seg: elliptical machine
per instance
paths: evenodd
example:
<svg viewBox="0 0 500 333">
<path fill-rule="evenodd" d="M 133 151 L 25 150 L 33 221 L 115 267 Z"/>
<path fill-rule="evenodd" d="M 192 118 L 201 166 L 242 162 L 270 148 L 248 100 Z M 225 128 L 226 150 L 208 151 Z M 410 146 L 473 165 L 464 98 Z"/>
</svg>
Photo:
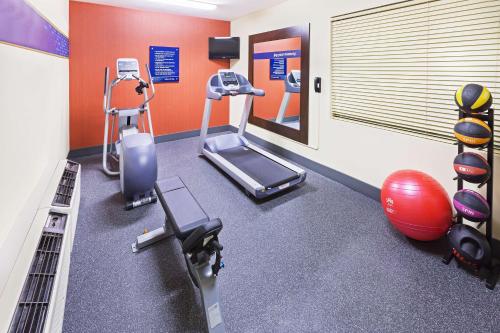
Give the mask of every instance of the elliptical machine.
<svg viewBox="0 0 500 333">
<path fill-rule="evenodd" d="M 154 185 L 157 179 L 157 161 L 149 103 L 155 95 L 155 91 L 148 65 L 145 65 L 148 78 L 148 83 L 140 77 L 139 64 L 137 59 L 129 58 L 120 58 L 116 60 L 117 76 L 113 81 L 109 83 L 109 67 L 105 67 L 104 105 L 105 121 L 102 165 L 105 173 L 111 176 L 120 176 L 121 191 L 126 201 L 127 210 L 158 201 L 154 191 Z M 130 81 L 137 80 L 139 84 L 135 89 L 136 93 L 144 96 L 144 102 L 134 108 L 119 109 L 111 106 L 113 88 L 123 81 Z M 115 128 L 117 122 L 118 138 L 115 142 Z M 144 117 L 147 116 L 149 132 L 147 131 Z M 151 88 L 152 96 L 148 97 L 147 88 Z M 111 116 L 111 131 L 108 129 Z"/>
</svg>

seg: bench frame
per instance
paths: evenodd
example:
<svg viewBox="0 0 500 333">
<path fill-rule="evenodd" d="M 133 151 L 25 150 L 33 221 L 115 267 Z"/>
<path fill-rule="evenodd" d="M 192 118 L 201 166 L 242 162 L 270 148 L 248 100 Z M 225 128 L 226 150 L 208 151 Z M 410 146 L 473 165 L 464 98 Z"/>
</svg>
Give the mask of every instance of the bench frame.
<svg viewBox="0 0 500 333">
<path fill-rule="evenodd" d="M 217 280 L 217 274 L 222 265 L 220 252 L 222 248 L 218 242 L 217 235 L 222 227 L 220 220 L 210 220 L 199 204 L 179 177 L 173 177 L 156 183 L 155 189 L 166 214 L 164 225 L 154 230 L 138 236 L 132 246 L 132 251 L 135 253 L 151 245 L 168 237 L 175 235 L 183 249 L 188 271 L 193 282 L 200 290 L 207 327 L 209 333 L 225 333 L 225 328 L 221 310 Z M 201 251 L 199 246 L 189 253 L 184 250 L 185 243 L 190 237 L 180 238 L 186 236 L 182 231 L 182 226 L 203 225 L 215 222 L 219 222 L 220 228 L 203 239 Z M 179 207 L 179 199 L 183 200 L 182 207 Z M 192 235 L 197 227 L 190 229 Z M 204 214 L 205 218 L 199 219 Z"/>
</svg>

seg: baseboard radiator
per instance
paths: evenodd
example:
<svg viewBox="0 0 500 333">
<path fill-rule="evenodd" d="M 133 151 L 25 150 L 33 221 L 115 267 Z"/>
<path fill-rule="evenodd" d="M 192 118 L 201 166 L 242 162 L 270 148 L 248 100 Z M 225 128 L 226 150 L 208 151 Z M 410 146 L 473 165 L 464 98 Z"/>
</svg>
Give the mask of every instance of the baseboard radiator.
<svg viewBox="0 0 500 333">
<path fill-rule="evenodd" d="M 65 304 L 69 273 L 70 256 L 72 248 L 78 213 L 80 198 L 80 182 L 81 168 L 79 164 L 68 160 L 62 160 L 58 165 L 51 179 L 31 227 L 20 256 L 24 257 L 20 266 L 13 270 L 18 283 L 12 287 L 18 289 L 11 311 L 11 320 L 6 333 L 26 333 L 30 332 L 51 333 L 57 333 L 62 331 Z M 19 273 L 24 271 L 24 277 Z M 36 231 L 38 235 L 31 235 Z M 29 260 L 25 257 L 30 255 Z"/>
</svg>

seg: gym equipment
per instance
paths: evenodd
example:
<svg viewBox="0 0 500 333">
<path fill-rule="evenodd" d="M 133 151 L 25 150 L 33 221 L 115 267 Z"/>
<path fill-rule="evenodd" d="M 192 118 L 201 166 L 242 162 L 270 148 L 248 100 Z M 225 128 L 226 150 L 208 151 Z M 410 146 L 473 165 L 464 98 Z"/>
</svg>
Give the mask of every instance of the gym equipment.
<svg viewBox="0 0 500 333">
<path fill-rule="evenodd" d="M 217 281 L 219 270 L 224 267 L 221 254 L 223 248 L 218 239 L 218 235 L 223 227 L 220 219 L 210 219 L 179 177 L 174 177 L 158 181 L 155 185 L 155 190 L 166 215 L 164 226 L 149 232 L 138 236 L 132 247 L 133 252 L 137 252 L 145 247 L 173 235 L 168 230 L 170 226 L 182 249 L 189 274 L 195 286 L 199 288 L 201 296 L 209 333 L 222 333 L 226 331 L 222 317 Z"/>
<path fill-rule="evenodd" d="M 395 228 L 408 237 L 414 239 L 422 241 L 429 241 L 438 239 L 445 235 L 451 225 L 452 219 L 452 214 L 451 203 L 445 190 L 438 182 L 428 175 L 422 172 L 413 170 L 401 170 L 390 175 L 385 181 L 382 187 L 381 194 L 381 202 L 386 216 Z"/>
<path fill-rule="evenodd" d="M 469 117 L 467 118 L 463 118 L 458 121 L 454 128 L 454 134 L 457 139 L 464 144 L 469 147 L 475 148 L 482 147 L 489 143 L 491 139 L 492 135 L 492 131 L 488 125 L 483 121 L 475 118 Z"/>
<path fill-rule="evenodd" d="M 456 178 L 458 192 L 455 196 L 454 203 L 458 213 L 448 239 L 451 249 L 443 256 L 442 263 L 449 264 L 453 258 L 457 258 L 457 263 L 466 262 L 474 264 L 476 273 L 481 272 L 482 276 L 486 278 L 486 287 L 494 290 L 500 273 L 500 265 L 493 259 L 485 255 L 481 261 L 477 255 L 481 251 L 486 252 L 483 240 L 492 248 L 493 240 L 493 224 L 491 212 L 493 208 L 493 177 L 484 176 L 485 180 L 479 187 L 486 185 L 486 199 L 472 191 L 463 191 L 465 180 L 477 181 L 477 178 L 463 177 L 461 169 Z M 458 108 L 459 122 L 455 127 L 455 134 L 459 140 L 457 144 L 459 156 L 454 160 L 460 163 L 471 164 L 475 167 L 479 165 L 479 171 L 489 168 L 489 173 L 493 175 L 494 153 L 494 143 L 490 136 L 494 131 L 494 111 L 491 107 L 486 110 L 476 109 L 484 103 L 489 104 L 487 94 L 475 100 L 484 102 L 472 103 L 472 90 L 478 87 L 467 85 L 454 96 L 459 107 L 463 105 L 471 107 L 470 111 L 482 110 L 482 113 L 472 113 L 465 109 Z M 484 161 L 476 157 L 474 162 L 473 158 L 466 160 L 470 155 L 463 153 L 466 145 L 482 149 L 487 148 L 487 167 L 485 167 Z M 481 221 L 477 228 L 485 224 L 485 236 L 470 226 L 463 225 L 464 218 Z M 462 101 L 458 100 L 457 96 L 463 96 Z M 474 238 L 474 242 L 468 241 Z M 483 89 L 481 94 L 485 93 Z"/>
<path fill-rule="evenodd" d="M 287 74 L 284 80 L 285 91 L 280 107 L 276 120 L 276 122 L 282 124 L 284 121 L 287 108 L 292 94 L 300 94 L 301 84 L 301 70 L 293 70 Z M 298 129 L 299 122 L 294 122 L 292 123 L 287 123 L 287 125 L 291 126 Z"/>
<path fill-rule="evenodd" d="M 458 155 L 457 156 L 454 161 L 454 169 L 458 177 L 470 183 L 481 184 L 480 187 L 484 184 L 490 179 L 491 175 L 491 168 L 489 165 L 487 160 L 482 156 L 476 153 L 469 152 L 465 152 Z"/>
<path fill-rule="evenodd" d="M 490 92 L 487 88 L 477 84 L 466 84 L 458 89 L 455 94 L 455 102 L 460 109 L 468 113 L 481 113 L 487 111 L 491 107 L 492 103 L 492 96 Z"/>
<path fill-rule="evenodd" d="M 480 266 L 490 263 L 491 259 L 491 247 L 484 235 L 482 234 L 476 229 L 470 226 L 463 224 L 455 224 L 450 229 L 447 235 L 448 241 L 452 249 L 453 255 L 463 263 L 473 266 L 475 265 Z"/>
<path fill-rule="evenodd" d="M 306 177 L 306 171 L 250 143 L 244 136 L 254 96 L 264 96 L 265 92 L 259 89 L 255 89 L 244 76 L 229 70 L 219 70 L 217 74 L 212 75 L 207 82 L 204 114 L 201 128 L 199 154 L 206 157 L 242 186 L 250 194 L 259 199 L 267 197 L 303 182 Z M 207 137 L 208 130 L 213 100 L 220 100 L 225 96 L 236 96 L 238 95 L 246 95 L 244 108 L 238 132 Z"/>
<path fill-rule="evenodd" d="M 455 208 L 460 215 L 470 221 L 479 223 L 485 221 L 490 215 L 490 208 L 488 202 L 484 199 L 482 195 L 472 190 L 464 189 L 459 191 L 454 195 L 453 202 Z"/>
<path fill-rule="evenodd" d="M 157 198 L 153 190 L 154 185 L 157 179 L 157 159 L 149 103 L 155 97 L 155 91 L 148 65 L 145 65 L 148 78 L 148 83 L 141 79 L 138 60 L 130 58 L 120 58 L 116 60 L 117 76 L 113 81 L 109 83 L 109 68 L 105 67 L 104 105 L 105 121 L 102 165 L 105 173 L 111 176 L 120 176 L 121 191 L 126 200 L 126 210 L 156 202 Z M 111 106 L 113 88 L 123 81 L 131 81 L 136 80 L 140 84 L 135 88 L 136 94 L 144 96 L 144 101 L 138 107 L 119 109 Z M 118 165 L 118 169 L 113 169 L 108 161 L 108 157 Z M 118 118 L 118 138 L 115 142 L 115 123 Z M 149 132 L 147 132 L 144 119 L 147 115 Z M 109 117 L 112 117 L 111 131 L 109 131 Z M 147 88 L 151 88 L 152 94 L 148 97 Z"/>
</svg>

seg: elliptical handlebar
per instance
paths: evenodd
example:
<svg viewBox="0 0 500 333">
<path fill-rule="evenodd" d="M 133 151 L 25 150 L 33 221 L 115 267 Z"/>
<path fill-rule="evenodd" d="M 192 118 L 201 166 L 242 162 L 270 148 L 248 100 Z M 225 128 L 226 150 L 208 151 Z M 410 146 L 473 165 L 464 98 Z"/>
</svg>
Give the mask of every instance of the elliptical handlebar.
<svg viewBox="0 0 500 333">
<path fill-rule="evenodd" d="M 153 95 L 155 94 L 154 83 L 154 82 L 151 75 L 149 65 L 147 64 L 145 64 L 146 69 L 148 76 L 148 80 L 151 86 Z"/>
<path fill-rule="evenodd" d="M 104 92 L 103 107 L 104 113 L 107 113 L 108 106 L 107 102 L 108 96 L 108 90 L 109 72 L 109 67 L 106 66 L 105 68 L 104 81 Z"/>
<path fill-rule="evenodd" d="M 151 100 L 155 97 L 155 91 L 154 82 L 152 78 L 148 64 L 145 64 L 147 75 L 148 73 L 148 82 L 144 81 L 141 77 L 134 74 L 131 76 L 140 83 L 139 90 L 136 89 L 137 93 L 141 94 L 144 93 L 144 89 L 150 88 L 152 93 L 151 92 L 151 96 L 145 95 L 146 97 L 144 101 L 135 108 L 140 110 L 140 112 L 144 112 L 146 107 Z M 104 90 L 104 96 L 103 105 L 104 113 L 113 113 L 119 111 L 119 109 L 113 108 L 110 107 L 111 101 L 111 89 L 117 85 L 126 78 L 126 76 L 118 77 L 114 79 L 110 84 L 109 81 L 109 67 L 105 67 Z"/>
<path fill-rule="evenodd" d="M 149 96 L 143 104 L 142 102 L 140 109 L 144 109 L 147 104 L 153 99 L 155 95 L 155 91 L 154 82 L 152 78 L 148 64 L 145 64 L 147 75 L 148 73 L 148 83 L 143 80 L 139 77 L 139 81 L 144 83 L 145 84 L 145 88 L 144 86 L 143 89 L 149 87 L 150 87 L 152 92 L 151 96 Z"/>
</svg>

